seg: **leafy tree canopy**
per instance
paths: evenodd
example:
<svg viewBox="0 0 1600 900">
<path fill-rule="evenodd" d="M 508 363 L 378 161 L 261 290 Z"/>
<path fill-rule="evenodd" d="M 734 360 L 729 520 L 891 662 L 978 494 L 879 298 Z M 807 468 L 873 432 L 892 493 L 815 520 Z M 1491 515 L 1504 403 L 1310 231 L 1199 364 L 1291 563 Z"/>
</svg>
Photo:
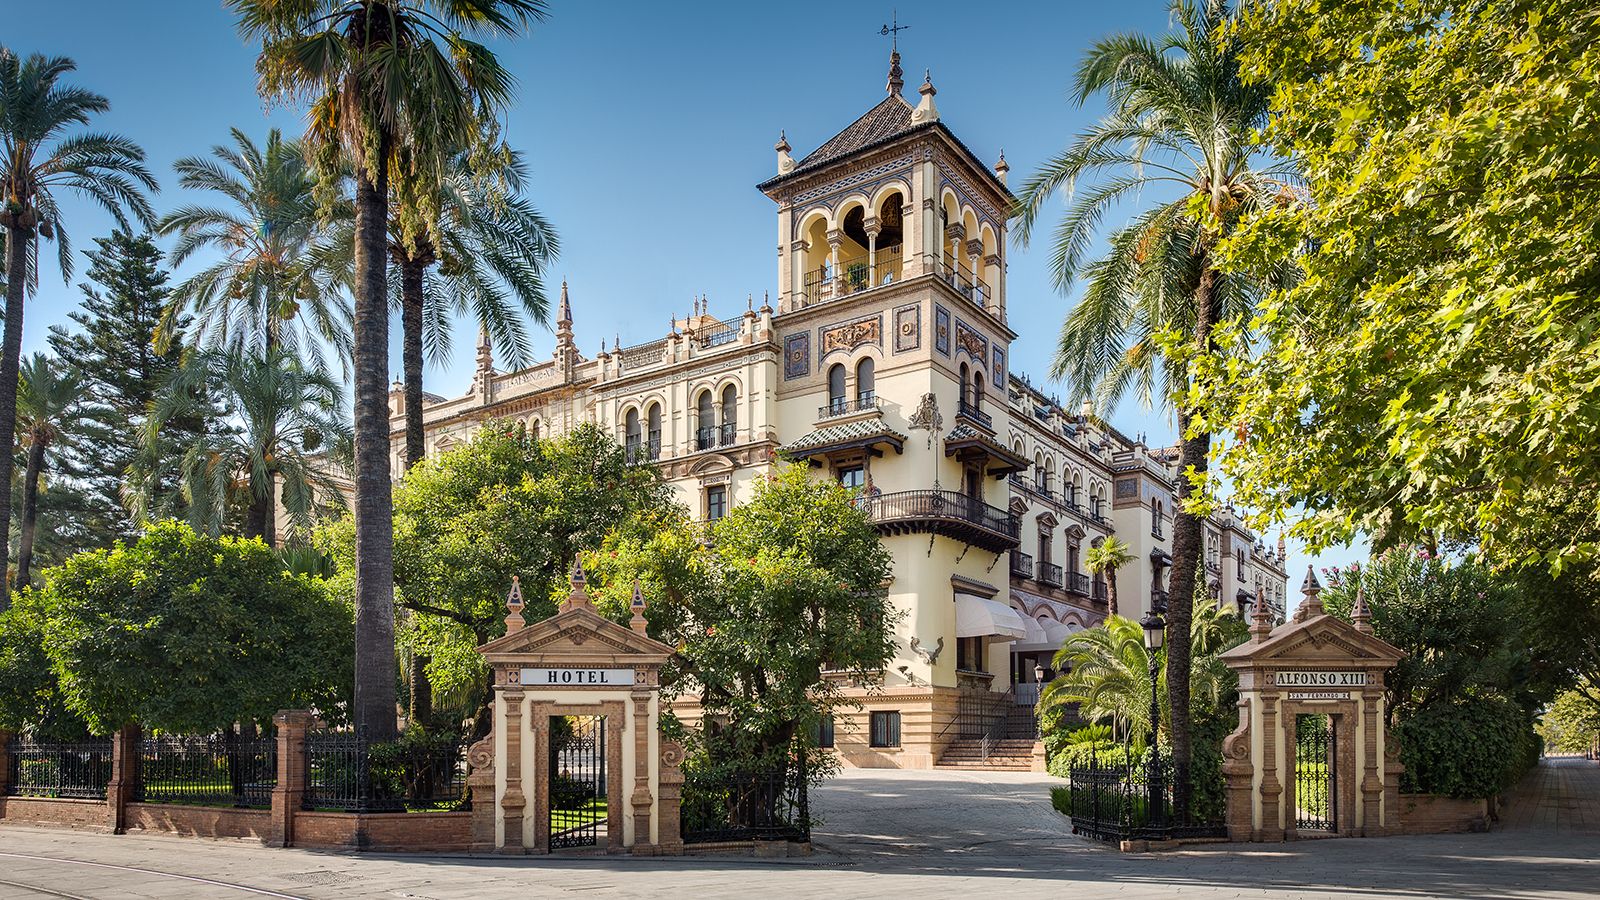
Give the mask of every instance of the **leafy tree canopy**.
<svg viewBox="0 0 1600 900">
<path fill-rule="evenodd" d="M 521 578 L 530 623 L 553 614 L 573 559 L 580 549 L 597 547 L 613 529 L 642 528 L 671 509 L 670 490 L 650 468 L 626 465 L 622 447 L 589 423 L 557 438 L 537 439 L 514 423 L 490 422 L 468 443 L 416 465 L 395 491 L 395 549 L 398 604 L 413 613 L 402 637 L 413 651 L 429 655 L 428 676 L 442 704 L 469 712 L 478 707 L 487 684 L 487 670 L 474 648 L 504 633 L 505 599 L 514 575 Z M 352 524 L 346 519 L 324 529 L 321 541 L 333 552 L 342 573 L 353 572 Z"/>
<path fill-rule="evenodd" d="M 894 655 L 893 627 L 900 617 L 886 597 L 893 563 L 870 520 L 858 507 L 851 492 L 836 483 L 811 479 L 804 465 L 791 465 L 756 483 L 753 497 L 702 530 L 679 517 L 654 530 L 614 533 L 594 559 L 601 608 L 624 618 L 636 579 L 649 599 L 650 633 L 679 651 L 664 677 L 667 696 L 697 695 L 710 727 L 687 735 L 692 750 L 719 762 L 771 761 L 787 752 L 829 708 L 845 703 L 840 687 L 845 680 L 871 682 Z"/>
<path fill-rule="evenodd" d="M 1190 398 L 1204 410 L 1196 426 L 1231 437 L 1219 460 L 1241 504 L 1264 512 L 1258 524 L 1287 520 L 1314 551 L 1365 531 L 1388 543 L 1429 535 L 1476 540 L 1495 563 L 1539 560 L 1556 571 L 1600 552 L 1600 233 L 1600 22 L 1586 0 L 1522 0 L 1469 4 L 1435 0 L 1277 0 L 1249 6 L 1234 38 L 1248 76 L 1276 86 L 1267 141 L 1297 158 L 1307 185 L 1299 203 L 1258 212 L 1222 249 L 1231 266 L 1246 269 L 1299 252 L 1304 279 L 1266 302 L 1250 324 L 1271 346 L 1254 359 L 1207 360 Z"/>
<path fill-rule="evenodd" d="M 238 721 L 267 721 L 280 708 L 312 708 L 336 720 L 343 712 L 352 678 L 350 653 L 351 611 L 314 579 L 286 574 L 276 553 L 258 541 L 200 535 L 181 523 L 169 522 L 153 526 L 134 544 L 80 554 L 46 573 L 42 590 L 24 592 L 17 608 L 34 622 L 66 708 L 102 735 L 130 722 L 170 732 L 207 732 Z M 1 653 L 11 652 L 12 639 L 0 636 Z"/>
</svg>

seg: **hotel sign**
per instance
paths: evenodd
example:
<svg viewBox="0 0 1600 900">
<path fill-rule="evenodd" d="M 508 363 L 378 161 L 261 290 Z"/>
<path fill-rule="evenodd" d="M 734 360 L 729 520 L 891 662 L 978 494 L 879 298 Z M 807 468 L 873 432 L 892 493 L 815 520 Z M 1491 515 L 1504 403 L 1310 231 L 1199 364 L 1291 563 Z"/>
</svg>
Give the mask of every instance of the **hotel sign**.
<svg viewBox="0 0 1600 900">
<path fill-rule="evenodd" d="M 1364 687 L 1368 685 L 1368 673 L 1363 671 L 1328 672 L 1310 671 L 1280 671 L 1275 673 L 1275 686 L 1282 687 L 1335 688 Z"/>
<path fill-rule="evenodd" d="M 578 687 L 631 686 L 635 684 L 635 674 L 633 668 L 522 668 L 520 674 L 521 685 L 529 687 Z"/>
</svg>

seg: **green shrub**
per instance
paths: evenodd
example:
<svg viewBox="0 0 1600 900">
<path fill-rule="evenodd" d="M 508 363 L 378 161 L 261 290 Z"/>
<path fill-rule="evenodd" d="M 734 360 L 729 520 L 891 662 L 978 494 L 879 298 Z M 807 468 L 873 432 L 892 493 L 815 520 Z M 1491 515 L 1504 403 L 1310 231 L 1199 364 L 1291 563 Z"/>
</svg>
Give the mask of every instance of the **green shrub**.
<svg viewBox="0 0 1600 900">
<path fill-rule="evenodd" d="M 1502 697 L 1478 697 L 1422 708 L 1394 727 L 1393 734 L 1399 742 L 1405 771 L 1401 784 L 1402 790 L 1437 794 L 1466 799 L 1486 798 L 1510 787 L 1538 760 L 1539 745 L 1528 716 L 1520 706 Z"/>
<path fill-rule="evenodd" d="M 1071 792 L 1069 788 L 1064 786 L 1051 787 L 1051 801 L 1052 805 L 1056 810 L 1064 815 L 1070 815 L 1071 803 Z"/>
</svg>

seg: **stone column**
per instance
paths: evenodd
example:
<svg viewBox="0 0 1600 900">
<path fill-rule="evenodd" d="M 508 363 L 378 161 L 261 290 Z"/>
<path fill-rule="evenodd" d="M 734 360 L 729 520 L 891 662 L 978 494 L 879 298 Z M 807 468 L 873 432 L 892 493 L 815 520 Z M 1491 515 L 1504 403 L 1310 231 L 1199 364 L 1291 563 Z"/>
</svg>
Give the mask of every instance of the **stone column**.
<svg viewBox="0 0 1600 900">
<path fill-rule="evenodd" d="M 108 825 L 113 834 L 125 833 L 126 821 L 126 806 L 132 799 L 137 788 L 141 738 L 141 730 L 137 724 L 128 724 L 119 729 L 112 737 L 112 775 L 107 787 L 106 798 Z"/>
<path fill-rule="evenodd" d="M 1277 748 L 1281 730 L 1277 726 L 1277 695 L 1260 694 L 1262 726 L 1262 749 L 1260 795 L 1262 819 L 1257 840 L 1279 842 L 1285 838 L 1285 830 L 1280 823 L 1280 804 L 1284 786 L 1278 777 Z"/>
<path fill-rule="evenodd" d="M 831 273 L 830 296 L 836 296 L 842 292 L 838 287 L 843 284 L 843 274 L 840 270 L 840 264 L 839 253 L 844 236 L 842 230 L 835 228 L 828 231 L 826 235 L 830 250 L 830 265 Z"/>
<path fill-rule="evenodd" d="M 294 818 L 302 806 L 307 785 L 307 772 L 305 752 L 306 738 L 313 721 L 313 715 L 307 710 L 283 710 L 272 717 L 276 730 L 277 777 L 271 797 L 271 823 L 267 844 L 273 847 L 290 847 L 294 845 Z"/>
<path fill-rule="evenodd" d="M 980 274 L 980 261 L 983 247 L 981 239 L 973 238 L 967 241 L 965 246 L 971 271 L 971 276 L 974 289 L 973 299 L 978 305 L 987 307 L 989 298 L 981 290 L 979 286 L 982 281 Z"/>
<path fill-rule="evenodd" d="M 869 257 L 868 261 L 869 271 L 869 287 L 874 286 L 881 280 L 878 276 L 876 265 L 876 238 L 882 229 L 876 216 L 865 219 L 864 228 L 868 237 L 868 245 Z"/>
<path fill-rule="evenodd" d="M 1360 774 L 1360 809 L 1357 823 L 1360 836 L 1374 836 L 1384 833 L 1381 818 L 1383 783 L 1380 767 L 1379 725 L 1376 707 L 1376 697 L 1369 691 L 1362 691 L 1361 698 L 1363 735 L 1363 770 Z"/>
<path fill-rule="evenodd" d="M 650 832 L 650 821 L 654 803 L 649 784 L 649 738 L 656 730 L 650 727 L 650 702 L 654 692 L 648 685 L 638 684 L 631 694 L 634 718 L 633 728 L 635 769 L 630 800 L 633 812 L 634 839 L 631 852 L 640 855 L 650 855 L 654 853 L 654 845 Z"/>
<path fill-rule="evenodd" d="M 681 834 L 681 798 L 684 779 L 681 767 L 685 757 L 684 748 L 677 741 L 663 740 L 660 744 L 660 762 L 658 807 L 659 819 L 659 838 L 657 852 L 666 855 L 680 855 L 684 848 Z"/>
<path fill-rule="evenodd" d="M 954 279 L 950 276 L 960 268 L 959 261 L 956 255 L 960 253 L 962 241 L 965 237 L 965 227 L 959 222 L 947 224 L 944 237 L 954 245 L 952 258 L 948 260 L 942 260 L 944 267 L 949 271 L 940 271 L 941 276 L 954 285 Z M 943 247 L 943 242 L 941 242 L 941 252 Z"/>
<path fill-rule="evenodd" d="M 500 695 L 505 705 L 505 755 L 506 781 L 504 795 L 499 799 L 504 818 L 504 839 L 500 851 L 509 854 L 519 854 L 524 852 L 523 841 L 523 817 L 526 801 L 522 787 L 521 748 L 523 734 L 522 715 L 523 692 L 519 690 L 507 690 Z"/>
<path fill-rule="evenodd" d="M 790 244 L 791 274 L 789 290 L 787 296 L 780 296 L 779 312 L 787 312 L 809 303 L 812 298 L 804 297 L 804 280 L 806 276 L 805 265 L 805 255 L 808 249 L 808 243 L 804 240 L 795 240 Z"/>
</svg>

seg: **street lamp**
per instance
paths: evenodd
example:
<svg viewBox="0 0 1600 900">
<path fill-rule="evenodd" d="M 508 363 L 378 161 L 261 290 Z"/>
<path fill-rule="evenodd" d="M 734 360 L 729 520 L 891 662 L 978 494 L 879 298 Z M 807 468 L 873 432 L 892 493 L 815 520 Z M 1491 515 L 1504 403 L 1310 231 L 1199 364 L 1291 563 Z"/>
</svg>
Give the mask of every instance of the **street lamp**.
<svg viewBox="0 0 1600 900">
<path fill-rule="evenodd" d="M 1140 623 L 1143 630 L 1145 647 L 1147 651 L 1149 675 L 1151 687 L 1150 714 L 1150 748 L 1147 775 L 1147 799 L 1148 823 L 1151 828 L 1160 828 L 1162 813 L 1160 800 L 1163 796 L 1157 742 L 1160 707 L 1158 682 L 1159 678 L 1158 654 L 1164 644 L 1166 623 L 1159 613 L 1153 610 L 1144 616 Z"/>
</svg>

